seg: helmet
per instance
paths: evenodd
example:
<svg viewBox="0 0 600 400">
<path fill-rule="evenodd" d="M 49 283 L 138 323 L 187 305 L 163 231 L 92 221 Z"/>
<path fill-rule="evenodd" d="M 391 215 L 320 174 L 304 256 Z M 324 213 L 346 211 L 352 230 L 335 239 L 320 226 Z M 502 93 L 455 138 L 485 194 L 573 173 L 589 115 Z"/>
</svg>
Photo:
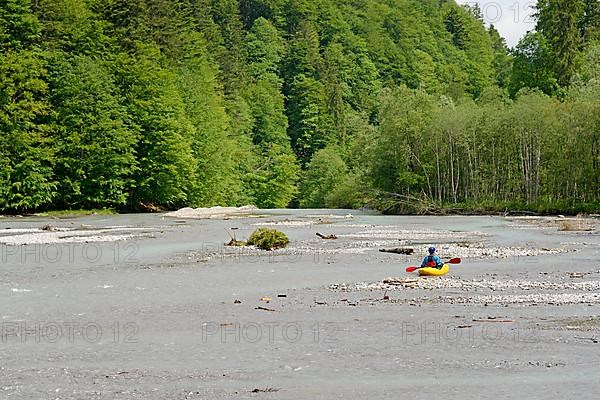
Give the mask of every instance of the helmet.
<svg viewBox="0 0 600 400">
<path fill-rule="evenodd" d="M 435 247 L 432 246 L 431 248 L 430 246 L 428 250 L 430 254 L 434 254 L 436 251 Z"/>
</svg>

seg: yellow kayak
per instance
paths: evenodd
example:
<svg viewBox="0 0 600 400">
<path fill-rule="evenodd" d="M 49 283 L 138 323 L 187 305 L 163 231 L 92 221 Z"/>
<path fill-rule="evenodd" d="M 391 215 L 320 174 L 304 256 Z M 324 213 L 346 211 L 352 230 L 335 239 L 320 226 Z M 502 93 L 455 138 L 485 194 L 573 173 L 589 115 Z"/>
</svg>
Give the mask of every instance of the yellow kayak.
<svg viewBox="0 0 600 400">
<path fill-rule="evenodd" d="M 449 271 L 449 265 L 447 264 L 443 264 L 442 268 L 440 269 L 433 267 L 426 267 L 418 269 L 419 275 L 422 276 L 442 276 L 448 273 Z"/>
</svg>

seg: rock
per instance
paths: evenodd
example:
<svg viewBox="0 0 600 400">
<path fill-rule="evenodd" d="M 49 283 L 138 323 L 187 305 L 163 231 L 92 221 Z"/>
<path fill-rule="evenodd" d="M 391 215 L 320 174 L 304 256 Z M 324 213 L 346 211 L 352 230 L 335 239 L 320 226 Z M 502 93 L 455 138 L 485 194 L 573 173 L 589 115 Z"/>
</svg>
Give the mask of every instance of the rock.
<svg viewBox="0 0 600 400">
<path fill-rule="evenodd" d="M 57 228 L 49 224 L 47 224 L 42 227 L 41 226 L 41 230 L 46 231 L 55 231 L 56 229 Z"/>
<path fill-rule="evenodd" d="M 223 219 L 234 216 L 245 216 L 258 210 L 255 206 L 247 205 L 248 206 L 236 207 L 221 207 L 219 206 L 207 208 L 198 208 L 194 209 L 189 207 L 183 208 L 176 211 L 166 213 L 165 217 L 196 219 Z"/>
</svg>

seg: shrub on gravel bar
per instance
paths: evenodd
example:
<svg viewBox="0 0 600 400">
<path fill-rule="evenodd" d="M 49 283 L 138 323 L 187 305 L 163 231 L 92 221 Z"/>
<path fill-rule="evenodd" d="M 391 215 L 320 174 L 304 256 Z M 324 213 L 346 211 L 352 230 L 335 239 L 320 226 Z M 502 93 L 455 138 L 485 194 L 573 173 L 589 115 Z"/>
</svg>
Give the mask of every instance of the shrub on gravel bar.
<svg viewBox="0 0 600 400">
<path fill-rule="evenodd" d="M 275 229 L 259 228 L 253 232 L 248 240 L 247 245 L 253 245 L 260 249 L 266 250 L 270 250 L 282 248 L 286 247 L 289 243 L 288 237 L 283 233 Z"/>
</svg>

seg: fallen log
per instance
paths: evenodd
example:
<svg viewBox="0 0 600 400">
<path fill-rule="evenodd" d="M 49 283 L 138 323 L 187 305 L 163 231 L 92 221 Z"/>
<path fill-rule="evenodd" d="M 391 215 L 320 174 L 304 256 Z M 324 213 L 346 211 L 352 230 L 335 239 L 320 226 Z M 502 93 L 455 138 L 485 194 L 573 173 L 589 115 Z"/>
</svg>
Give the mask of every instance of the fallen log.
<svg viewBox="0 0 600 400">
<path fill-rule="evenodd" d="M 264 307 L 260 306 L 258 306 L 254 308 L 256 309 L 254 310 L 260 310 L 272 312 L 276 312 L 277 310 Z"/>
<path fill-rule="evenodd" d="M 381 249 L 378 251 L 382 252 L 400 254 L 407 255 L 411 255 L 414 253 L 414 249 L 410 248 L 394 248 L 390 249 Z"/>
<path fill-rule="evenodd" d="M 324 235 L 319 233 L 316 233 L 317 236 L 323 239 L 328 240 L 334 240 L 339 238 L 336 235 L 332 234 L 328 235 Z"/>
<path fill-rule="evenodd" d="M 512 320 L 499 319 L 495 319 L 490 318 L 486 319 L 472 319 L 473 322 L 481 322 L 500 323 L 512 323 L 516 322 Z"/>
</svg>

